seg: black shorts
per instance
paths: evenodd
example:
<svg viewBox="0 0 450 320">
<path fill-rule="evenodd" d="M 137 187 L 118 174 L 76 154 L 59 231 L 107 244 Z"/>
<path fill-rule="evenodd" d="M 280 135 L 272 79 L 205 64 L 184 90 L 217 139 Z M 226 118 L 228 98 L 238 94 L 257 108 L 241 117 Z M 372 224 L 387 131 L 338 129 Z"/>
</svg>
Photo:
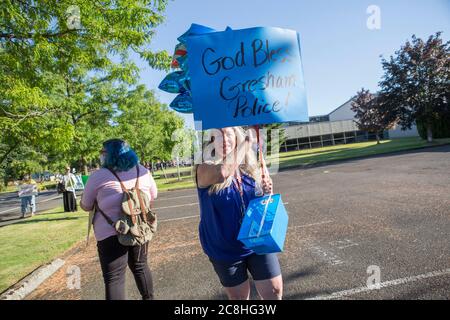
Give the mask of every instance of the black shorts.
<svg viewBox="0 0 450 320">
<path fill-rule="evenodd" d="M 275 252 L 270 254 L 261 255 L 253 254 L 236 262 L 231 262 L 231 263 L 215 261 L 211 259 L 210 260 L 213 265 L 214 269 L 218 276 L 222 285 L 225 287 L 233 287 L 243 283 L 248 279 L 247 269 L 249 271 L 255 281 L 262 280 L 267 280 L 280 275 L 281 271 L 277 255 Z"/>
</svg>

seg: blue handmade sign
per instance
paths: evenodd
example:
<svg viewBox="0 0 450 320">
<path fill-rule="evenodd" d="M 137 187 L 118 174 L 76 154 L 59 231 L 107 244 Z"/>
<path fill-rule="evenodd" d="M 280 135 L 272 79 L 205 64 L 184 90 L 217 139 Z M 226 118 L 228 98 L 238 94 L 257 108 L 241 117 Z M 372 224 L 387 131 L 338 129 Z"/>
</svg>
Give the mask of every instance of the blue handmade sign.
<svg viewBox="0 0 450 320">
<path fill-rule="evenodd" d="M 220 128 L 233 126 L 277 123 L 295 121 L 309 122 L 307 107 L 303 70 L 301 59 L 299 37 L 296 31 L 286 29 L 257 27 L 239 30 L 228 29 L 222 32 L 213 32 L 202 34 L 191 35 L 186 38 L 191 92 L 196 129 Z M 197 126 L 201 121 L 201 128 Z"/>
</svg>

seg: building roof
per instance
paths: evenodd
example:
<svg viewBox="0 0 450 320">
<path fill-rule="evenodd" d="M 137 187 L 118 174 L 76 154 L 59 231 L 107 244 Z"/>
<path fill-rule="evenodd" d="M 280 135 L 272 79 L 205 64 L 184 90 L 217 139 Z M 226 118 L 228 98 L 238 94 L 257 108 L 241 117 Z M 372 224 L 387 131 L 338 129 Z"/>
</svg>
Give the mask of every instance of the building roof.
<svg viewBox="0 0 450 320">
<path fill-rule="evenodd" d="M 327 114 L 312 115 L 309 117 L 319 117 L 328 116 L 330 115 L 347 104 L 349 102 L 355 98 L 357 96 L 355 96 L 351 98 L 344 103 L 339 106 Z"/>
<path fill-rule="evenodd" d="M 344 103 L 333 110 L 329 113 L 327 114 L 330 115 L 346 105 L 356 97 L 357 96 L 354 96 L 352 97 Z"/>
<path fill-rule="evenodd" d="M 315 115 L 309 117 L 313 117 L 328 116 L 330 115 L 346 105 L 351 101 L 355 99 L 356 97 L 356 95 L 355 95 L 339 106 L 327 114 Z M 375 96 L 379 96 L 377 95 L 380 93 L 376 92 L 372 94 Z"/>
</svg>

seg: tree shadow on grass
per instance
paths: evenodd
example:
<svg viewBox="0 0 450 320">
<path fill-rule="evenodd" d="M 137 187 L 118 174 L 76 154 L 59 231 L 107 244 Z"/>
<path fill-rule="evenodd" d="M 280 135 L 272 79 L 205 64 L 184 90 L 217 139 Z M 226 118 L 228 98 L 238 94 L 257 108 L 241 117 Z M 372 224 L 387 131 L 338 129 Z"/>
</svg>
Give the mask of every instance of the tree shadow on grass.
<svg viewBox="0 0 450 320">
<path fill-rule="evenodd" d="M 348 151 L 344 150 L 332 151 L 325 155 L 320 155 L 312 154 L 308 156 L 281 161 L 280 166 L 280 171 L 293 170 L 300 168 L 320 167 L 324 167 L 335 164 L 348 163 L 355 163 L 363 159 L 386 158 L 409 154 L 414 154 L 440 152 L 450 152 L 450 145 L 446 145 L 418 146 L 413 146 L 409 149 L 400 150 L 394 149 L 387 149 L 380 151 L 376 148 L 388 146 L 389 141 L 383 145 L 372 145 Z M 399 144 L 398 149 L 405 147 Z"/>
<path fill-rule="evenodd" d="M 54 219 L 48 218 L 42 218 L 30 220 L 27 220 L 14 223 L 14 225 L 25 224 L 37 223 L 42 222 L 51 222 L 58 221 L 77 220 L 83 218 L 83 219 L 86 217 L 65 217 L 63 218 L 52 218 Z"/>
<path fill-rule="evenodd" d="M 57 222 L 57 218 L 49 219 L 51 218 L 45 218 L 45 217 L 54 215 L 69 214 L 67 215 L 74 214 L 86 214 L 82 216 L 80 216 L 81 218 L 86 217 L 88 213 L 83 211 L 71 212 L 58 211 L 56 212 L 45 212 L 45 211 L 41 213 L 39 211 L 36 215 L 40 218 L 29 219 L 32 218 L 28 215 L 24 218 L 27 219 L 21 218 L 16 215 L 9 219 L 3 219 L 5 218 L 0 219 L 0 228 L 11 225 L 18 224 L 29 223 L 34 221 L 39 222 L 52 220 L 56 220 Z M 80 217 L 69 217 L 72 219 L 78 218 Z"/>
<path fill-rule="evenodd" d="M 347 147 L 345 148 L 339 148 L 327 150 L 317 151 L 312 152 L 311 150 L 314 150 L 314 148 L 310 149 L 305 149 L 296 151 L 292 151 L 290 152 L 295 152 L 295 154 L 289 154 L 289 151 L 285 153 L 280 152 L 279 154 L 279 158 L 281 159 L 286 158 L 294 158 L 292 157 L 298 158 L 302 157 L 305 158 L 309 156 L 316 156 L 320 154 L 325 154 L 329 153 L 347 151 L 352 149 L 354 148 Z M 309 152 L 302 154 L 301 151 L 309 151 Z M 287 161 L 289 160 L 284 160 Z"/>
<path fill-rule="evenodd" d="M 291 158 L 280 159 L 280 167 L 299 166 L 307 166 L 312 164 L 316 164 L 317 162 L 328 161 L 335 161 L 334 158 L 340 158 L 342 155 L 351 156 L 348 154 L 354 150 L 342 149 L 337 150 L 332 150 L 324 152 L 306 154 L 302 156 L 294 156 Z"/>
</svg>

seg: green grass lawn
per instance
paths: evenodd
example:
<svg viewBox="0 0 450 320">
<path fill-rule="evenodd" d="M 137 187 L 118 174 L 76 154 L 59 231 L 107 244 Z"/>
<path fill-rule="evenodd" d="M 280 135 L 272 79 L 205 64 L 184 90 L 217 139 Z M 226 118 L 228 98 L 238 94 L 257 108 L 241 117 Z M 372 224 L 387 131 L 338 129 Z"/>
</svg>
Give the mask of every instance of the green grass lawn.
<svg viewBox="0 0 450 320">
<path fill-rule="evenodd" d="M 177 168 L 175 167 L 170 167 L 164 170 L 167 176 L 168 175 L 177 175 Z M 164 172 L 161 170 L 157 170 L 153 172 L 153 176 L 156 178 L 164 178 Z M 192 169 L 192 167 L 180 167 L 180 174 L 187 173 L 189 173 Z"/>
<path fill-rule="evenodd" d="M 45 181 L 41 183 L 38 183 L 39 189 L 39 191 L 44 191 L 50 189 L 55 189 L 56 187 L 56 182 L 54 181 Z M 8 185 L 7 187 L 3 187 L 3 188 L 0 192 L 1 193 L 17 192 L 18 191 L 18 187 L 14 185 Z"/>
<path fill-rule="evenodd" d="M 378 145 L 375 141 L 348 144 L 344 144 L 333 146 L 281 153 L 279 154 L 280 168 L 287 168 L 289 167 L 314 164 L 326 162 L 353 158 L 387 153 L 404 150 L 412 149 L 420 147 L 429 146 L 430 144 L 418 137 L 410 137 L 406 138 L 402 138 L 389 140 L 384 140 Z M 430 145 L 440 145 L 450 143 L 450 138 L 445 139 L 437 139 Z"/>
<path fill-rule="evenodd" d="M 81 211 L 73 213 L 64 213 L 62 208 L 56 208 L 45 213 L 37 215 L 31 218 L 24 219 L 17 223 L 5 226 L 0 228 L 0 292 L 2 292 L 41 265 L 51 262 L 54 258 L 60 255 L 87 235 L 87 227 L 88 213 Z"/>
<path fill-rule="evenodd" d="M 156 179 L 155 180 L 159 192 L 162 191 L 176 190 L 177 189 L 191 188 L 195 187 L 195 185 L 191 175 L 190 176 L 182 177 L 181 181 L 178 181 L 178 178 L 172 178 L 165 180 L 164 178 Z"/>
</svg>

